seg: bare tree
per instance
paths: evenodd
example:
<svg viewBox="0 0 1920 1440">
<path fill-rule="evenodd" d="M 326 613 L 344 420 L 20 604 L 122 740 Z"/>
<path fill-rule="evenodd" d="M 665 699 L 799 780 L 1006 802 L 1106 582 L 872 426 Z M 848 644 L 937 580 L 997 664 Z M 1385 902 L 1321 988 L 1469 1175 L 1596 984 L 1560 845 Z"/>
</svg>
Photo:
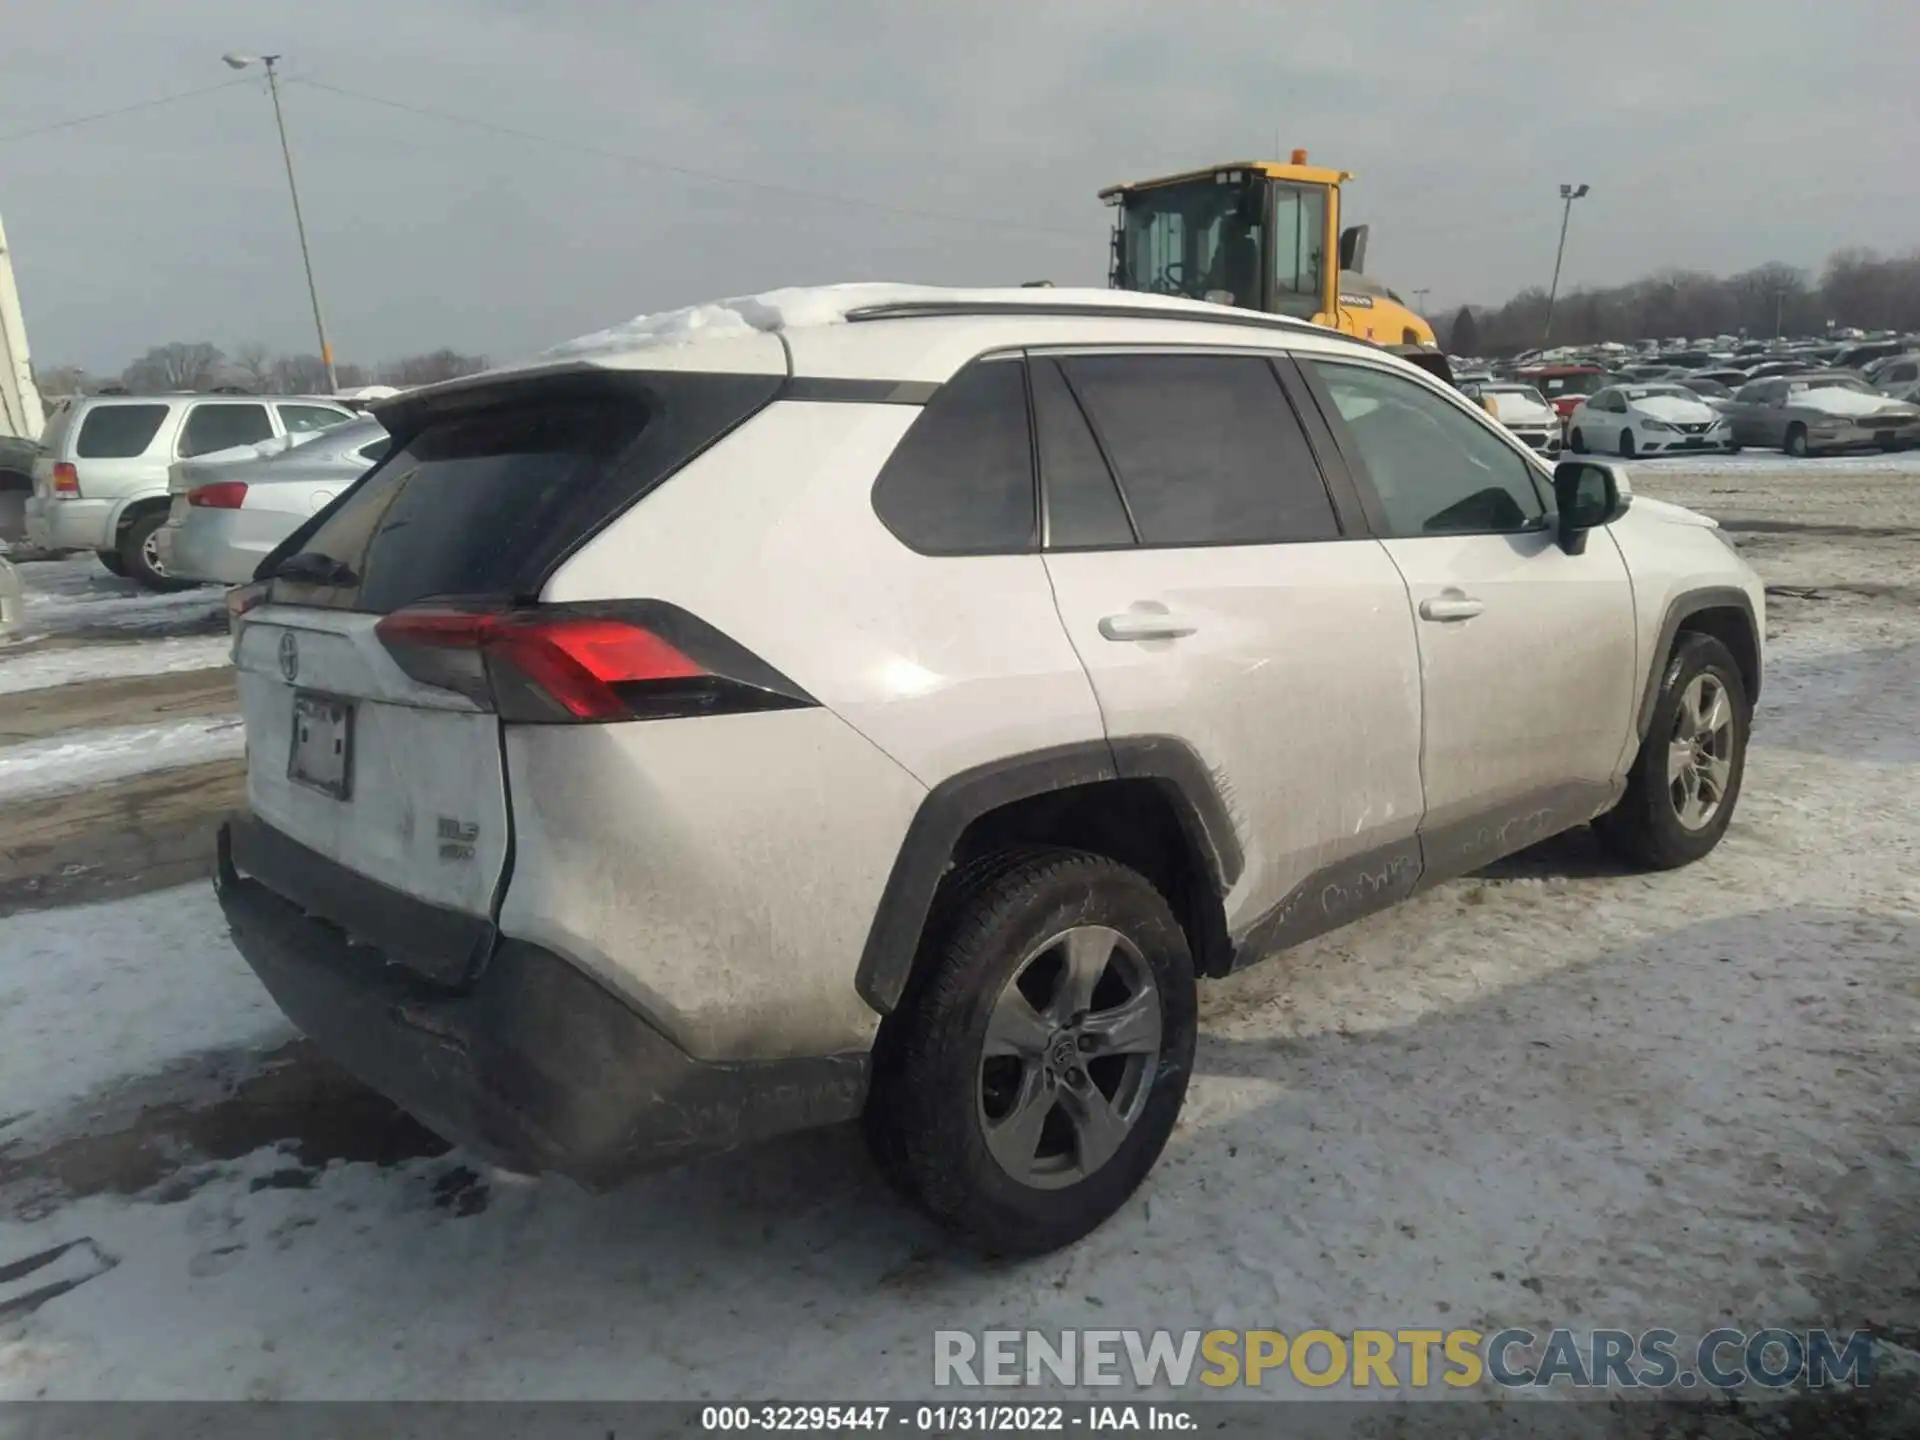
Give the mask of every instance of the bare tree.
<svg viewBox="0 0 1920 1440">
<path fill-rule="evenodd" d="M 231 361 L 231 368 L 239 382 L 258 393 L 270 393 L 274 382 L 273 358 L 267 347 L 259 342 L 248 342 L 237 349 Z"/>
<path fill-rule="evenodd" d="M 272 390 L 279 394 L 328 394 L 326 366 L 318 355 L 287 355 L 276 357 L 272 363 Z"/>
<path fill-rule="evenodd" d="M 463 354 L 447 347 L 427 353 L 406 357 L 379 367 L 384 382 L 403 387 L 425 385 L 480 372 L 489 367 L 486 356 Z"/>
<path fill-rule="evenodd" d="M 81 366 L 55 366 L 45 369 L 35 368 L 34 377 L 37 388 L 45 398 L 58 398 L 86 394 L 94 383 Z"/>
<path fill-rule="evenodd" d="M 153 348 L 125 369 L 121 382 L 131 391 L 205 390 L 218 383 L 224 364 L 224 355 L 218 348 L 207 342 L 175 342 Z"/>
</svg>

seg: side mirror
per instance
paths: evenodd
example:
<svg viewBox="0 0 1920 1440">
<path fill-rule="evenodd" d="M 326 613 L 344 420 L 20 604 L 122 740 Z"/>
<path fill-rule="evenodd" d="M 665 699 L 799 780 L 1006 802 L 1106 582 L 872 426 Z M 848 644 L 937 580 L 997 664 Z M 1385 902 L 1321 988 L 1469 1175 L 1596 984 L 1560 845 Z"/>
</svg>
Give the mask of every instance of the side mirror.
<svg viewBox="0 0 1920 1440">
<path fill-rule="evenodd" d="M 1588 531 L 1615 522 L 1627 512 L 1632 500 L 1631 483 L 1623 467 L 1589 460 L 1566 460 L 1555 465 L 1554 486 L 1558 516 L 1558 541 L 1567 554 L 1577 555 L 1584 552 Z"/>
</svg>

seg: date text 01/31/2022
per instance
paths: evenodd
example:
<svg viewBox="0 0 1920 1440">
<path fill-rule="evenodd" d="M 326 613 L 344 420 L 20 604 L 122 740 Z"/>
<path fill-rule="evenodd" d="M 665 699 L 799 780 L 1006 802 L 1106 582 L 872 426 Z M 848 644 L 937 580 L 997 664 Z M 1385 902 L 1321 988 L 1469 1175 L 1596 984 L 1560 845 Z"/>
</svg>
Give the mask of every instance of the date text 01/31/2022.
<svg viewBox="0 0 1920 1440">
<path fill-rule="evenodd" d="M 723 1405 L 702 1407 L 701 1428 L 710 1433 L 777 1432 L 802 1433 L 906 1431 L 912 1433 L 1063 1433 L 1071 1429 L 1093 1433 L 1137 1431 L 1184 1432 L 1198 1428 L 1194 1416 L 1177 1406 L 1106 1404 L 1070 1408 L 1056 1404 L 1021 1405 L 962 1403 L 908 1406 L 884 1405 Z"/>
</svg>

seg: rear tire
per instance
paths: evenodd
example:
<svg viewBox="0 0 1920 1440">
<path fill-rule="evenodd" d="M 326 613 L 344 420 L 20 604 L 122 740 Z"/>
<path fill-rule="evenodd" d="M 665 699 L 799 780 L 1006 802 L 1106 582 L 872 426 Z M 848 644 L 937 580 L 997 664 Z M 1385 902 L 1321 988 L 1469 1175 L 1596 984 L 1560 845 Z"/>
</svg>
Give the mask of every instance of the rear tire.
<svg viewBox="0 0 1920 1440">
<path fill-rule="evenodd" d="M 178 579 L 167 575 L 160 563 L 153 543 L 155 535 L 167 522 L 166 510 L 153 510 L 137 516 L 126 526 L 121 536 L 119 554 L 124 574 L 148 590 L 165 593 L 193 588 L 197 582 Z"/>
<path fill-rule="evenodd" d="M 1066 849 L 1023 849 L 990 857 L 951 876 L 937 896 L 907 993 L 884 1025 L 877 1044 L 865 1127 L 877 1161 L 892 1183 L 941 1222 L 995 1255 L 1031 1255 L 1057 1249 L 1088 1234 L 1122 1207 L 1155 1163 L 1178 1117 L 1190 1076 L 1196 1033 L 1196 990 L 1188 942 L 1163 897 L 1143 876 L 1105 857 Z"/>
<path fill-rule="evenodd" d="M 1582 430 L 1575 427 L 1571 432 L 1569 438 L 1569 444 L 1572 451 L 1577 454 L 1585 454 L 1589 452 Z"/>
<path fill-rule="evenodd" d="M 116 551 L 106 550 L 100 550 L 95 553 L 101 565 L 112 575 L 124 578 L 128 573 L 120 556 Z"/>
<path fill-rule="evenodd" d="M 1686 632 L 1680 637 L 1663 672 L 1647 736 L 1629 774 L 1628 788 L 1616 807 L 1594 821 L 1594 830 L 1608 846 L 1630 862 L 1651 869 L 1671 869 L 1697 861 L 1716 847 L 1730 823 L 1741 789 L 1751 718 L 1750 704 L 1736 661 L 1724 644 L 1710 636 Z M 1724 714 L 1712 713 L 1718 696 Z"/>
<path fill-rule="evenodd" d="M 1618 447 L 1618 453 L 1624 458 L 1631 458 L 1637 453 L 1632 431 L 1623 429 L 1619 438 Z"/>
<path fill-rule="evenodd" d="M 1806 428 L 1802 424 L 1795 422 L 1789 426 L 1784 438 L 1784 449 L 1785 453 L 1796 458 L 1807 458 L 1810 453 Z"/>
</svg>

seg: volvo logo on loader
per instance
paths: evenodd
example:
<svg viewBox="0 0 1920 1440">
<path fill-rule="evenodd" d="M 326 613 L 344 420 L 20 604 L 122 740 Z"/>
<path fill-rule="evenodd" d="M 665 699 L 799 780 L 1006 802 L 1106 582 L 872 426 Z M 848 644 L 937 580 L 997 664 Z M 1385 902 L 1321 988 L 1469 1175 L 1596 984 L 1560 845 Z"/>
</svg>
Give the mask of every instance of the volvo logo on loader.
<svg viewBox="0 0 1920 1440">
<path fill-rule="evenodd" d="M 294 633 L 290 630 L 282 633 L 278 646 L 278 665 L 284 679 L 291 683 L 297 678 L 299 667 L 298 644 Z"/>
</svg>

